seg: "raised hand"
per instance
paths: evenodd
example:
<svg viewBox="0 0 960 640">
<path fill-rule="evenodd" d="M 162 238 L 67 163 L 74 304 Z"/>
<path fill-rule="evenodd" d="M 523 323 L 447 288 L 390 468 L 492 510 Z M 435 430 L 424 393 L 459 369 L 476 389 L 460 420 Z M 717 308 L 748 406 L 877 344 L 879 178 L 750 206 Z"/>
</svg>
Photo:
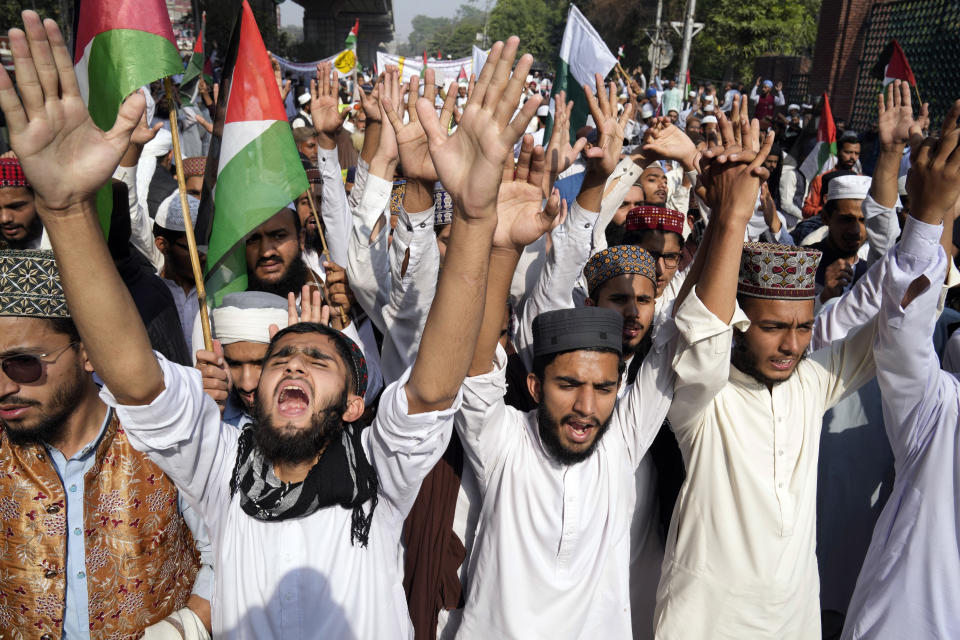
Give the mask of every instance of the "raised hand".
<svg viewBox="0 0 960 640">
<path fill-rule="evenodd" d="M 413 76 L 410 81 L 406 110 L 408 117 L 407 123 L 403 123 L 401 114 L 396 108 L 397 95 L 388 97 L 384 102 L 385 111 L 396 133 L 396 140 L 405 177 L 431 183 L 436 182 L 439 178 L 430 155 L 427 136 L 420 122 L 416 107 L 419 91 L 419 78 Z M 433 105 L 436 97 L 435 78 L 435 71 L 429 68 L 424 75 L 424 100 Z"/>
<path fill-rule="evenodd" d="M 380 176 L 381 174 L 374 171 L 375 164 L 378 171 L 384 170 L 379 163 L 395 165 L 399 157 L 399 152 L 394 123 L 400 119 L 400 114 L 397 110 L 401 103 L 402 90 L 397 67 L 392 65 L 387 67 L 372 95 L 376 94 L 377 120 L 383 125 L 379 135 L 377 148 L 370 165 L 372 174 Z M 388 104 L 392 107 L 388 113 Z"/>
<path fill-rule="evenodd" d="M 545 171 L 544 150 L 539 146 L 534 147 L 532 135 L 524 135 L 518 160 L 515 169 L 511 158 L 506 162 L 497 200 L 497 225 L 493 241 L 493 247 L 513 250 L 518 253 L 559 224 L 561 209 L 565 209 L 565 202 L 560 199 L 559 192 L 555 189 L 544 205 L 541 188 Z"/>
<path fill-rule="evenodd" d="M 90 200 L 98 189 L 109 180 L 129 144 L 132 133 L 140 121 L 145 105 L 144 97 L 136 91 L 121 104 L 114 126 L 106 133 L 94 124 L 81 97 L 70 54 L 55 22 L 49 19 L 42 22 L 34 11 L 24 11 L 23 16 L 25 31 L 15 28 L 10 30 L 9 37 L 20 97 L 5 70 L 0 69 L 0 107 L 5 115 L 11 144 L 35 192 L 38 206 L 48 213 L 61 211 Z"/>
<path fill-rule="evenodd" d="M 311 95 L 311 116 L 314 127 L 318 134 L 329 138 L 327 149 L 332 142 L 334 137 L 342 126 L 346 116 L 346 111 L 341 112 L 339 108 L 338 90 L 339 84 L 338 75 L 329 62 L 322 62 L 317 65 L 316 79 L 311 79 L 310 87 Z"/>
<path fill-rule="evenodd" d="M 367 119 L 367 124 L 368 128 L 374 122 L 378 123 L 381 122 L 381 113 L 379 105 L 379 97 L 381 85 L 380 81 L 385 75 L 381 74 L 372 91 L 368 94 L 357 86 L 357 92 L 361 106 Z"/>
<path fill-rule="evenodd" d="M 944 216 L 951 212 L 960 194 L 960 130 L 957 121 L 960 116 L 960 100 L 956 100 L 944 119 L 939 140 L 933 137 L 926 138 L 913 152 L 911 158 L 911 167 L 907 176 L 906 188 L 910 201 L 910 215 L 922 221 L 932 224 L 939 224 Z"/>
<path fill-rule="evenodd" d="M 922 142 L 924 125 L 929 123 L 928 111 L 929 103 L 924 103 L 921 107 L 919 118 L 914 120 L 909 83 L 905 83 L 898 79 L 886 86 L 885 94 L 878 95 L 878 134 L 881 145 L 888 148 L 901 147 L 910 142 L 912 147 Z"/>
<path fill-rule="evenodd" d="M 279 63 L 272 53 L 268 52 L 269 57 L 273 71 L 275 80 L 277 84 L 282 100 L 285 100 L 291 88 L 291 81 L 288 79 L 284 81 Z"/>
<path fill-rule="evenodd" d="M 574 101 L 566 102 L 566 91 L 559 91 L 554 98 L 557 107 L 555 111 L 553 128 L 549 142 L 545 152 L 546 169 L 543 173 L 542 196 L 547 199 L 553 190 L 553 186 L 559 174 L 566 170 L 576 159 L 586 145 L 586 138 L 580 138 L 571 147 L 569 125 Z"/>
<path fill-rule="evenodd" d="M 731 111 L 734 123 L 721 112 L 717 114 L 723 145 L 710 147 L 701 157 L 701 178 L 706 190 L 706 199 L 712 211 L 725 211 L 743 222 L 749 219 L 753 214 L 761 182 L 769 176 L 769 172 L 762 166 L 772 146 L 774 135 L 772 131 L 761 134 L 758 120 L 746 121 L 747 100 L 734 102 L 735 109 Z M 734 121 L 738 123 L 735 131 Z"/>
<path fill-rule="evenodd" d="M 333 317 L 333 326 L 339 330 L 343 330 L 350 322 L 349 312 L 356 303 L 355 297 L 349 285 L 348 279 L 344 268 L 330 261 L 324 261 L 323 265 L 326 273 L 325 292 L 327 303 L 338 312 Z"/>
<path fill-rule="evenodd" d="M 229 370 L 224 360 L 223 348 L 219 340 L 213 340 L 214 351 L 197 350 L 195 368 L 200 371 L 202 379 L 202 387 L 204 392 L 213 399 L 222 413 L 229 395 L 229 391 L 232 383 Z"/>
<path fill-rule="evenodd" d="M 586 94 L 589 108 L 595 122 L 598 134 L 598 143 L 586 152 L 589 164 L 593 166 L 594 170 L 607 175 L 611 174 L 619 162 L 622 149 L 626 125 L 633 112 L 633 107 L 628 102 L 618 120 L 617 113 L 617 96 L 616 85 L 611 82 L 605 89 L 601 75 L 596 73 L 596 97 L 588 84 L 583 87 Z"/>
<path fill-rule="evenodd" d="M 690 137 L 670 122 L 669 118 L 661 117 L 654 120 L 647 132 L 642 149 L 645 157 L 651 160 L 658 159 L 665 159 L 676 160 L 682 163 L 685 171 L 696 170 L 699 153 Z"/>
<path fill-rule="evenodd" d="M 824 278 L 824 287 L 821 292 L 820 299 L 821 303 L 826 303 L 830 298 L 838 297 L 843 294 L 847 286 L 853 281 L 854 273 L 854 269 L 851 262 L 841 258 L 835 261 L 826 268 Z"/>
<path fill-rule="evenodd" d="M 300 305 L 299 310 L 297 303 L 295 292 L 289 292 L 287 296 L 288 308 L 288 326 L 302 322 L 310 322 L 328 326 L 330 317 L 330 308 L 324 303 L 320 290 L 309 285 L 304 285 L 301 290 Z M 268 328 L 269 337 L 272 339 L 279 330 L 278 325 L 272 324 Z"/>
<path fill-rule="evenodd" d="M 531 97 L 511 120 L 522 94 L 523 82 L 532 65 L 533 59 L 529 54 L 522 56 L 511 75 L 511 71 L 520 40 L 514 36 L 505 43 L 495 43 L 464 110 L 459 126 L 452 135 L 447 136 L 447 129 L 441 122 L 431 101 L 420 99 L 416 105 L 419 119 L 427 135 L 431 157 L 442 182 L 455 203 L 455 215 L 462 215 L 469 219 L 491 219 L 496 213 L 496 203 L 505 160 L 533 117 L 540 102 L 540 96 Z"/>
</svg>

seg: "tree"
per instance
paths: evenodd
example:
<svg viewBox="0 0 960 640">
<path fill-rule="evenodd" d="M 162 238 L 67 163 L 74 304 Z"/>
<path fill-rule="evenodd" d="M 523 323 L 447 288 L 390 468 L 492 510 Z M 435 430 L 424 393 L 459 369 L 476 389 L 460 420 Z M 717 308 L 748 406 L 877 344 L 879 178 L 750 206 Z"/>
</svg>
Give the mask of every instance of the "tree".
<svg viewBox="0 0 960 640">
<path fill-rule="evenodd" d="M 816 38 L 821 0 L 792 0 L 774 3 L 745 3 L 740 0 L 699 0 L 697 7 L 697 20 L 705 23 L 705 29 L 694 39 L 691 65 L 698 77 L 749 81 L 754 58 L 764 55 L 810 55 Z"/>
<path fill-rule="evenodd" d="M 523 52 L 532 54 L 536 60 L 552 67 L 558 54 L 562 38 L 565 19 L 570 0 L 498 0 L 496 7 L 490 13 L 488 27 L 488 42 L 504 40 L 512 35 L 519 36 Z"/>
<path fill-rule="evenodd" d="M 401 55 L 410 56 L 416 56 L 432 47 L 434 36 L 443 29 L 451 26 L 453 19 L 445 17 L 434 18 L 424 15 L 416 15 L 411 22 L 413 28 L 406 44 L 399 45 L 398 50 Z"/>
</svg>

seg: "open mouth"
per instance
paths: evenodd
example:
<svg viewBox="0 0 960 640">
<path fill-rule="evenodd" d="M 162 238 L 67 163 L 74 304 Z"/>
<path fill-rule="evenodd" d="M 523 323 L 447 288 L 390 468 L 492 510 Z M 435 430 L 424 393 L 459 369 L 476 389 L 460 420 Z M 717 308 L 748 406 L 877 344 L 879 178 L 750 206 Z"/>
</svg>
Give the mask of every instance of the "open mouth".
<svg viewBox="0 0 960 640">
<path fill-rule="evenodd" d="M 277 405 L 278 411 L 283 417 L 294 418 L 304 415 L 309 410 L 310 402 L 309 390 L 303 381 L 285 381 L 280 384 L 277 399 Z"/>
<path fill-rule="evenodd" d="M 580 443 L 585 443 L 589 441 L 596 426 L 593 422 L 589 421 L 569 420 L 564 423 L 568 436 L 573 442 Z"/>
<path fill-rule="evenodd" d="M 792 367 L 795 361 L 792 357 L 788 359 L 771 359 L 770 363 L 773 368 L 779 371 L 789 371 Z"/>
<path fill-rule="evenodd" d="M 622 333 L 624 337 L 630 338 L 634 338 L 640 335 L 643 331 L 643 326 L 635 324 L 625 324 Z"/>
</svg>

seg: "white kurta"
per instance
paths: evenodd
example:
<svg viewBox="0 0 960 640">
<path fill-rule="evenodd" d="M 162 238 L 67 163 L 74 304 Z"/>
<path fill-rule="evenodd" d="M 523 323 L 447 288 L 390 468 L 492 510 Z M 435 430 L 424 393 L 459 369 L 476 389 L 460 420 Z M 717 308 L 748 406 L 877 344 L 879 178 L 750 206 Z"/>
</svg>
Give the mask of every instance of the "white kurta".
<svg viewBox="0 0 960 640">
<path fill-rule="evenodd" d="M 538 433 L 536 412 L 522 413 L 504 405 L 506 355 L 498 348 L 494 371 L 464 382 L 464 405 L 456 420 L 466 456 L 478 479 L 483 501 L 478 529 L 470 561 L 471 576 L 459 638 L 629 638 L 632 634 L 629 580 L 630 528 L 636 503 L 635 471 L 661 425 L 672 397 L 674 359 L 694 368 L 704 368 L 704 362 L 728 354 L 732 331 L 691 295 L 680 309 L 676 321 L 662 326 L 632 388 L 617 405 L 608 430 L 592 456 L 569 467 L 555 462 L 544 449 Z"/>
<path fill-rule="evenodd" d="M 876 323 L 870 323 L 843 341 L 838 341 L 800 362 L 792 377 L 770 389 L 730 365 L 697 369 L 678 367 L 675 398 L 669 414 L 688 471 L 671 522 L 657 603 L 656 628 L 658 638 L 820 639 L 819 577 L 815 555 L 815 528 L 817 465 L 823 412 L 874 376 L 872 346 Z M 708 397 L 704 411 L 706 389 L 718 375 L 730 379 L 718 394 Z"/>
<path fill-rule="evenodd" d="M 350 543 L 352 512 L 339 506 L 324 508 L 306 517 L 269 523 L 251 518 L 240 507 L 238 495 L 230 496 L 229 485 L 236 459 L 238 429 L 221 423 L 217 405 L 202 391 L 199 371 L 170 363 L 158 355 L 164 374 L 165 390 L 148 406 L 120 406 L 106 388 L 100 393 L 106 403 L 115 407 L 133 446 L 144 452 L 166 472 L 206 521 L 214 547 L 216 572 L 212 608 L 214 638 L 261 640 L 275 638 L 413 638 L 402 583 L 402 549 L 400 543 L 402 525 L 425 476 L 446 449 L 459 399 L 446 411 L 409 415 L 405 391 L 407 375 L 384 391 L 375 423 L 362 434 L 363 447 L 379 478 L 379 500 L 372 521 L 368 548 Z"/>
<path fill-rule="evenodd" d="M 876 349 L 877 377 L 883 396 L 884 423 L 896 461 L 896 478 L 891 497 L 880 516 L 849 608 L 843 638 L 924 638 L 951 639 L 960 637 L 960 554 L 960 494 L 957 490 L 960 472 L 960 382 L 955 375 L 941 371 L 931 338 L 937 315 L 936 305 L 948 260 L 938 244 L 940 228 L 909 218 L 902 239 L 885 275 Z M 911 281 L 925 273 L 932 284 L 904 309 L 899 305 Z"/>
</svg>

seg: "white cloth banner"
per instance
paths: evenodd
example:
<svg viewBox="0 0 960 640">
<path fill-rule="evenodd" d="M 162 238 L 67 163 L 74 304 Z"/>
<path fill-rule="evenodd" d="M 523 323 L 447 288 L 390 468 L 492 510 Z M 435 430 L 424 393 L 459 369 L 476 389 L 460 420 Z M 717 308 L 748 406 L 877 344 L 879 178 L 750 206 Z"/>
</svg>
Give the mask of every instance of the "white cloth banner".
<svg viewBox="0 0 960 640">
<path fill-rule="evenodd" d="M 462 69 L 468 79 L 474 71 L 474 64 L 477 49 L 475 48 L 474 55 L 470 57 L 448 60 L 438 60 L 428 59 L 427 68 L 435 70 L 437 83 L 445 86 L 452 82 L 456 82 Z M 387 65 L 393 65 L 399 68 L 402 81 L 406 81 L 415 76 L 420 76 L 423 66 L 422 57 L 405 57 L 377 51 L 377 71 L 382 72 Z M 487 54 L 482 52 L 484 61 Z"/>
<path fill-rule="evenodd" d="M 595 73 L 605 77 L 615 65 L 617 60 L 598 33 L 576 6 L 571 3 L 560 51 L 560 57 L 567 65 L 570 73 L 579 85 L 595 85 Z"/>
<path fill-rule="evenodd" d="M 310 62 L 296 62 L 288 60 L 274 54 L 274 57 L 280 66 L 282 72 L 298 76 L 309 78 L 315 78 L 317 65 L 322 62 L 334 63 L 346 50 L 344 50 L 332 56 L 323 59 Z M 341 78 L 352 75 L 352 69 L 345 72 L 338 68 L 338 73 Z"/>
</svg>

